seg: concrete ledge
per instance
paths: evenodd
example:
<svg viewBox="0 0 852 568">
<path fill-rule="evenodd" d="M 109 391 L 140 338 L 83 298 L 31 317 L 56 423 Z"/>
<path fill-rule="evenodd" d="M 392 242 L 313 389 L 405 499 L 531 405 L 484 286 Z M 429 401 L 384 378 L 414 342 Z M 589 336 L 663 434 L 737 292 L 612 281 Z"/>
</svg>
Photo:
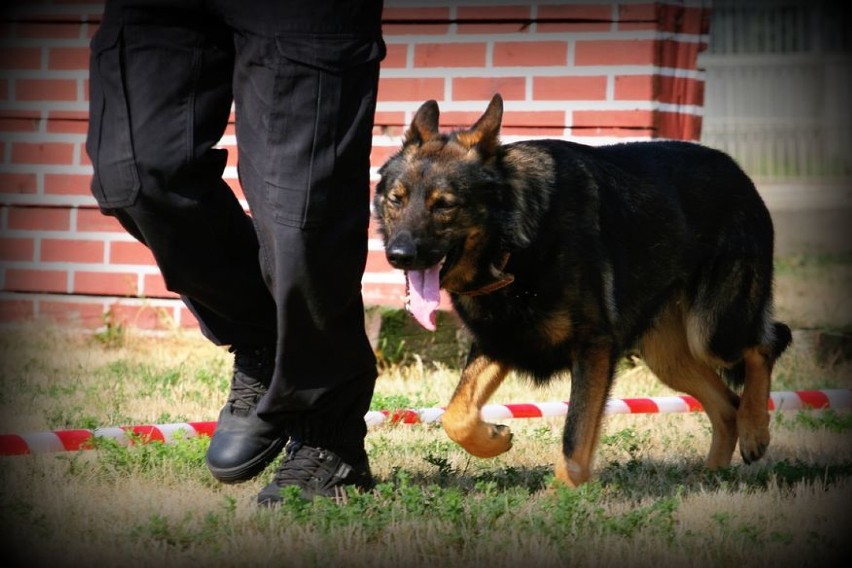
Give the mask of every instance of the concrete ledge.
<svg viewBox="0 0 852 568">
<path fill-rule="evenodd" d="M 811 181 L 807 180 L 782 182 L 756 180 L 756 184 L 772 216 L 776 233 L 775 256 L 786 256 L 805 253 L 838 253 L 852 251 L 852 180 Z"/>
</svg>

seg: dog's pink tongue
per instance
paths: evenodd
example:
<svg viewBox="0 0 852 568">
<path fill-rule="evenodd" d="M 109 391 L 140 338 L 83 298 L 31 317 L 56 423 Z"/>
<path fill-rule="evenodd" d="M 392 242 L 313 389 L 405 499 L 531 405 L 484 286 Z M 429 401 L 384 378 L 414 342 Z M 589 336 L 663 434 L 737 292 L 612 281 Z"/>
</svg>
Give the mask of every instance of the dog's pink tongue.
<svg viewBox="0 0 852 568">
<path fill-rule="evenodd" d="M 440 303 L 440 264 L 421 271 L 410 271 L 406 272 L 408 288 L 408 299 L 406 308 L 421 325 L 428 330 L 436 331 L 436 313 Z"/>
</svg>

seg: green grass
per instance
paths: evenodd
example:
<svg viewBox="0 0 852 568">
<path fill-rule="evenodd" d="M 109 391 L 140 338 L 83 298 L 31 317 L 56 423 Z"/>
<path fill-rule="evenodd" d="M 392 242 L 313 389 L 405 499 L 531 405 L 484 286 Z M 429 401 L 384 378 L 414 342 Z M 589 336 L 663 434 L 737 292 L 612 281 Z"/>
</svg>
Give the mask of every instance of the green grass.
<svg viewBox="0 0 852 568">
<path fill-rule="evenodd" d="M 746 465 L 736 455 L 731 468 L 710 473 L 701 465 L 710 443 L 710 426 L 704 414 L 620 415 L 605 419 L 591 483 L 572 491 L 554 485 L 552 469 L 560 446 L 562 419 L 507 420 L 515 435 L 512 451 L 488 461 L 471 457 L 448 439 L 439 425 L 381 425 L 370 430 L 366 442 L 378 487 L 368 494 L 352 493 L 342 506 L 321 500 L 306 504 L 290 492 L 280 508 L 258 509 L 255 494 L 270 480 L 274 465 L 256 479 L 233 487 L 216 483 L 204 466 L 207 438 L 124 446 L 108 439 L 95 440 L 91 451 L 0 458 L 0 525 L 6 565 L 121 566 L 545 566 L 844 566 L 852 549 L 852 412 L 837 409 L 772 413 L 772 443 L 764 460 Z M 109 338 L 42 325 L 0 332 L 0 433 L 133 424 L 213 420 L 229 389 L 229 353 L 190 332 L 145 336 L 113 323 Z M 847 278 L 847 260 L 806 258 L 778 265 L 779 312 L 795 325 L 843 327 L 842 303 L 823 310 L 825 299 L 806 292 L 811 286 L 831 291 Z M 409 355 L 384 361 L 372 409 L 419 408 L 446 404 L 458 378 L 457 367 Z M 794 346 L 777 364 L 773 390 L 852 388 L 852 364 L 837 358 L 818 358 L 804 345 Z M 621 366 L 613 397 L 652 396 L 673 394 L 641 364 Z M 492 402 L 519 402 L 567 399 L 567 380 L 539 389 L 511 375 Z"/>
</svg>

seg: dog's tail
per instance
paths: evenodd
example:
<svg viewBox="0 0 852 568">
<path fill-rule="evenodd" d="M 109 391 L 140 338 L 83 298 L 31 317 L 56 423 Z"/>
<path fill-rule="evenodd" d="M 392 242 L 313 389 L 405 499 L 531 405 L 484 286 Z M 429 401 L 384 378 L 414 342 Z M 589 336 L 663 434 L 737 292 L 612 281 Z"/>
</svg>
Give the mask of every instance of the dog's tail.
<svg viewBox="0 0 852 568">
<path fill-rule="evenodd" d="M 767 364 L 772 365 L 791 344 L 793 340 L 791 330 L 786 324 L 779 322 L 774 322 L 773 327 L 773 331 L 770 344 L 770 354 Z M 743 361 L 739 361 L 734 366 L 721 370 L 722 377 L 733 387 L 743 387 L 745 380 L 745 365 Z"/>
</svg>

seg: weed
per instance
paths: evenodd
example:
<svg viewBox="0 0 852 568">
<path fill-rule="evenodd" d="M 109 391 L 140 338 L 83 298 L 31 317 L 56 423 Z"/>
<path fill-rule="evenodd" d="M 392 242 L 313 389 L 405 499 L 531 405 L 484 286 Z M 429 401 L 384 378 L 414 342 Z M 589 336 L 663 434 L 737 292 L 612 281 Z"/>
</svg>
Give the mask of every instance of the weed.
<svg viewBox="0 0 852 568">
<path fill-rule="evenodd" d="M 113 309 L 109 309 L 101 315 L 103 325 L 99 330 L 95 332 L 94 337 L 98 342 L 108 349 L 116 349 L 124 346 L 126 341 L 126 329 L 118 319 Z"/>
</svg>

